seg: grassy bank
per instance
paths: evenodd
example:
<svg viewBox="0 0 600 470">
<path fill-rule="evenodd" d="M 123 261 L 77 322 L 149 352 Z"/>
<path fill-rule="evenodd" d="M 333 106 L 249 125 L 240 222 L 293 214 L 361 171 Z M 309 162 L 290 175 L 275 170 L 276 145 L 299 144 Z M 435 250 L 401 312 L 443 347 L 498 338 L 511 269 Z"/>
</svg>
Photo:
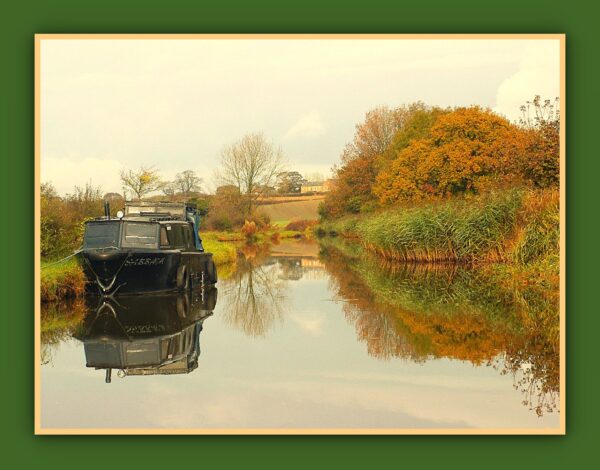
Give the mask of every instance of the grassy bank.
<svg viewBox="0 0 600 470">
<path fill-rule="evenodd" d="M 279 229 L 276 228 L 265 231 L 260 231 L 253 235 L 253 242 L 260 243 L 270 240 L 277 239 L 284 239 L 301 238 L 304 234 L 302 231 Z M 226 232 L 222 231 L 220 232 L 206 232 L 202 236 L 204 241 L 207 233 L 212 240 L 219 242 L 246 242 L 247 238 L 242 232 Z"/>
<path fill-rule="evenodd" d="M 237 249 L 235 245 L 231 243 L 227 243 L 222 240 L 219 232 L 203 232 L 201 235 L 205 251 L 213 254 L 213 260 L 217 266 L 221 266 L 229 264 L 235 265 L 237 258 Z"/>
<path fill-rule="evenodd" d="M 488 194 L 484 196 L 451 200 L 445 202 L 425 204 L 415 207 L 383 211 L 365 216 L 348 217 L 320 224 L 316 233 L 358 238 L 365 247 L 387 259 L 408 262 L 460 262 L 471 263 L 502 262 L 538 270 L 545 268 L 557 274 L 558 270 L 559 236 L 559 206 L 558 191 L 535 191 L 510 190 Z"/>
<path fill-rule="evenodd" d="M 40 282 L 41 286 L 41 302 L 49 302 L 65 298 L 72 298 L 81 297 L 85 290 L 86 280 L 79 262 L 75 257 L 68 260 L 54 265 L 48 262 L 42 261 Z"/>
</svg>

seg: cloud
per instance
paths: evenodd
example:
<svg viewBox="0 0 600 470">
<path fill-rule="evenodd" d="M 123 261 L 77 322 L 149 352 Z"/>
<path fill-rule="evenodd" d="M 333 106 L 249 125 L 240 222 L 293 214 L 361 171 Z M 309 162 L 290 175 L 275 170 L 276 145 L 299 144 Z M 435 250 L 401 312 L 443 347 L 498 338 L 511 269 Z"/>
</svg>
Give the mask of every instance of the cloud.
<svg viewBox="0 0 600 470">
<path fill-rule="evenodd" d="M 524 52 L 517 71 L 501 83 L 497 91 L 495 111 L 512 120 L 518 120 L 520 116 L 520 106 L 538 94 L 544 99 L 553 99 L 560 96 L 560 48 L 558 40 L 538 42 L 528 45 Z"/>
<path fill-rule="evenodd" d="M 284 136 L 285 139 L 300 137 L 311 138 L 320 136 L 325 133 L 325 126 L 320 114 L 316 111 L 313 111 L 301 116 L 295 124 L 288 129 Z"/>
</svg>

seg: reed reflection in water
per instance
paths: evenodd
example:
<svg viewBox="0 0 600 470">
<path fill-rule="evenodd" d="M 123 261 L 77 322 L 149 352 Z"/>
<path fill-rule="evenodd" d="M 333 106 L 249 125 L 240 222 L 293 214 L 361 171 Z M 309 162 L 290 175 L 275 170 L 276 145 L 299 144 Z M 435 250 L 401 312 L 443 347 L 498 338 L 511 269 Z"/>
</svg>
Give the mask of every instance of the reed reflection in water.
<svg viewBox="0 0 600 470">
<path fill-rule="evenodd" d="M 337 241 L 322 248 L 321 257 L 330 276 L 331 288 L 344 303 L 343 310 L 347 319 L 355 325 L 358 338 L 367 344 L 368 354 L 384 360 L 399 358 L 420 362 L 438 358 L 451 358 L 494 367 L 502 374 L 512 374 L 515 388 L 523 393 L 523 404 L 539 415 L 548 412 L 558 411 L 560 378 L 558 289 L 541 289 L 537 286 L 515 286 L 506 282 L 491 269 L 470 269 L 454 265 L 448 266 L 406 265 L 388 264 L 376 257 L 362 254 L 359 246 Z"/>
</svg>

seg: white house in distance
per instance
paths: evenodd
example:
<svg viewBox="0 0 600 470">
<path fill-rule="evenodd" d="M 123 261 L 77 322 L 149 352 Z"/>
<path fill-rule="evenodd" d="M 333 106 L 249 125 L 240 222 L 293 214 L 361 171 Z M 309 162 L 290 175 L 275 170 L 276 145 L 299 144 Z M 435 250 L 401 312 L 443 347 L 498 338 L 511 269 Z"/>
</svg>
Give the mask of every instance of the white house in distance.
<svg viewBox="0 0 600 470">
<path fill-rule="evenodd" d="M 312 193 L 323 193 L 331 191 L 331 180 L 325 180 L 327 181 L 315 182 L 307 182 L 301 185 L 301 194 Z"/>
</svg>

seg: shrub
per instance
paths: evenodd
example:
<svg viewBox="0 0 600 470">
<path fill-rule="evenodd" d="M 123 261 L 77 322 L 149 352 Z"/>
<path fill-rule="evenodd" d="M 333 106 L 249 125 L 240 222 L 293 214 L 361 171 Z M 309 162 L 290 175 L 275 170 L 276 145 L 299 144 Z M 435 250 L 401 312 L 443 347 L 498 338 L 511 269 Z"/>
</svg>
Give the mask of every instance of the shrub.
<svg viewBox="0 0 600 470">
<path fill-rule="evenodd" d="M 355 214 L 360 212 L 362 204 L 363 204 L 363 200 L 364 199 L 359 196 L 354 196 L 349 198 L 346 202 L 345 207 L 346 212 Z"/>
<path fill-rule="evenodd" d="M 40 251 L 43 259 L 56 259 L 71 253 L 82 246 L 83 222 L 87 219 L 103 215 L 103 197 L 100 189 L 89 184 L 84 187 L 75 187 L 74 192 L 63 197 L 59 196 L 51 184 L 45 182 L 41 187 L 40 201 L 41 217 L 41 242 Z M 114 216 L 119 208 L 115 203 L 110 209 Z"/>
<path fill-rule="evenodd" d="M 228 216 L 224 215 L 219 215 L 209 220 L 209 226 L 217 230 L 224 231 L 231 231 L 233 228 L 233 224 L 231 220 Z"/>
<path fill-rule="evenodd" d="M 270 223 L 270 218 L 268 215 L 261 212 L 254 212 L 252 215 L 247 218 L 244 222 L 254 222 L 259 229 L 264 229 L 269 227 Z"/>
<path fill-rule="evenodd" d="M 253 241 L 255 240 L 257 231 L 258 231 L 256 223 L 253 221 L 246 220 L 244 224 L 241 229 L 242 234 L 245 236 L 248 241 Z"/>
<path fill-rule="evenodd" d="M 480 181 L 492 175 L 498 175 L 513 171 L 511 165 L 521 156 L 525 135 L 524 131 L 504 118 L 478 107 L 457 108 L 452 112 L 439 117 L 426 138 L 414 140 L 398 154 L 397 158 L 383 171 L 377 175 L 376 184 L 373 191 L 382 205 L 390 205 L 398 201 L 437 198 L 471 192 L 480 192 Z"/>
</svg>

